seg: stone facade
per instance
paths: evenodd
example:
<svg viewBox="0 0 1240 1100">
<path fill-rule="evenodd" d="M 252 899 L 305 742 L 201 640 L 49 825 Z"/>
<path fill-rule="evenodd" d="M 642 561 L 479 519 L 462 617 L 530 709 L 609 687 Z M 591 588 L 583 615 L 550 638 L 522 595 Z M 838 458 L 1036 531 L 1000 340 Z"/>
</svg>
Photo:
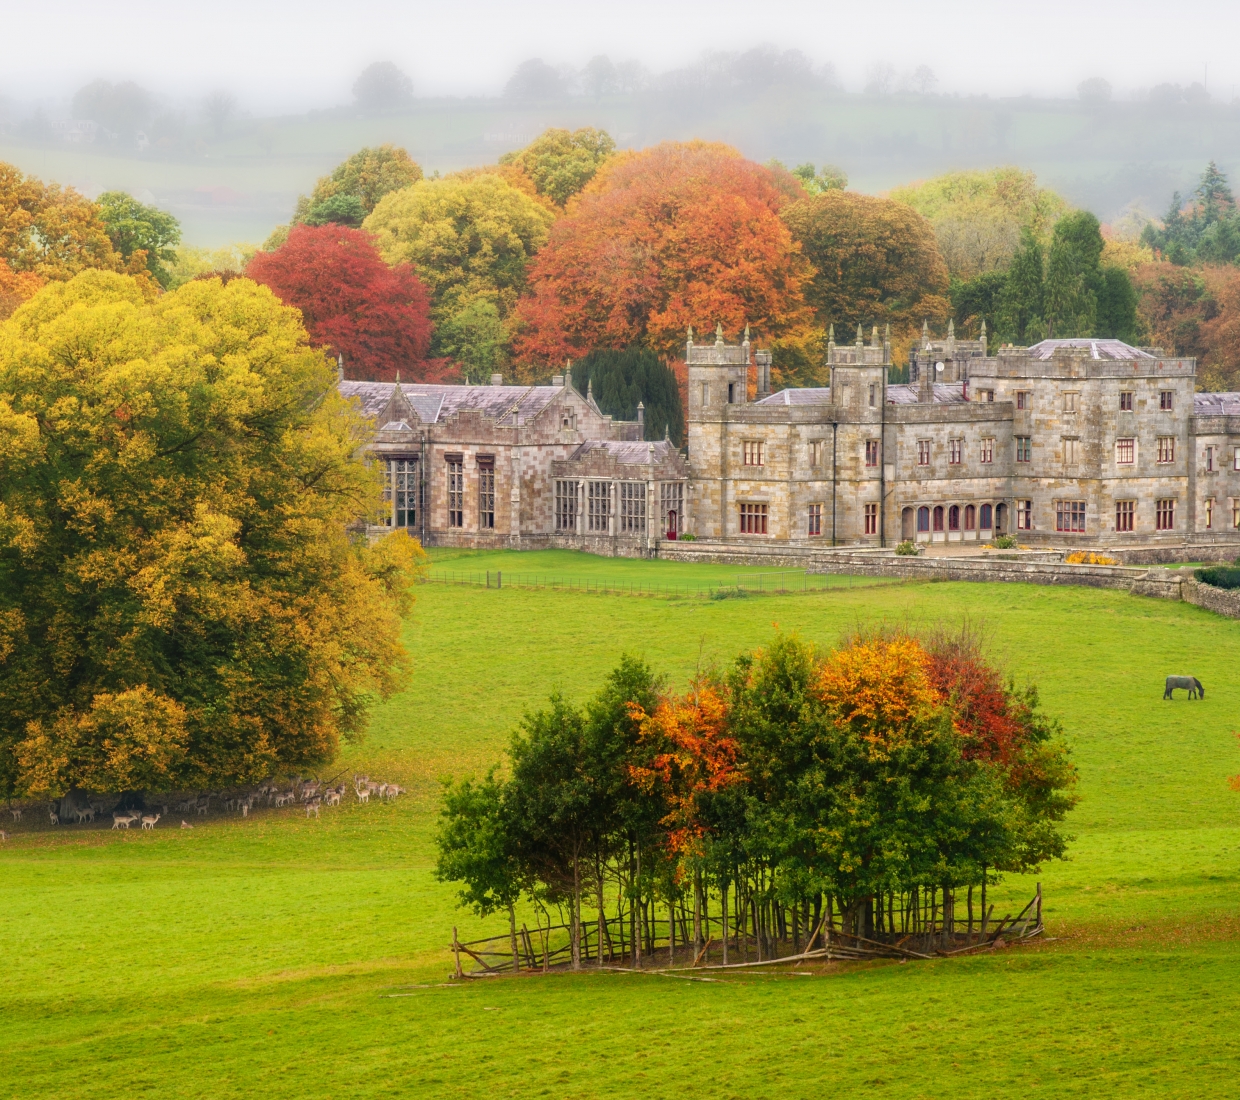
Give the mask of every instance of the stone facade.
<svg viewBox="0 0 1240 1100">
<path fill-rule="evenodd" d="M 557 377 L 550 386 L 505 386 L 497 375 L 490 386 L 455 386 L 339 381 L 340 392 L 357 403 L 377 429 L 368 456 L 384 468 L 386 509 L 372 522 L 372 534 L 403 526 L 428 546 L 532 548 L 567 545 L 613 555 L 643 555 L 673 527 L 683 531 L 688 468 L 684 459 L 668 441 L 642 442 L 642 420 L 620 423 L 601 413 L 590 392 L 584 398 L 566 377 Z"/>
<path fill-rule="evenodd" d="M 989 355 L 984 331 L 979 341 L 931 340 L 927 331 L 912 352 L 909 384 L 889 384 L 890 342 L 874 330 L 867 345 L 859 327 L 854 345 L 828 344 L 829 387 L 769 393 L 769 355 L 716 339 L 713 344 L 687 345 L 690 529 L 703 538 L 889 546 L 905 539 L 928 543 L 978 543 L 1006 533 L 1029 545 L 1143 547 L 1158 550 L 1240 544 L 1240 394 L 1195 394 L 1195 361 L 1106 340 L 1048 340 L 1029 348 L 1004 347 Z M 758 380 L 753 401 L 746 391 L 751 374 Z"/>
</svg>

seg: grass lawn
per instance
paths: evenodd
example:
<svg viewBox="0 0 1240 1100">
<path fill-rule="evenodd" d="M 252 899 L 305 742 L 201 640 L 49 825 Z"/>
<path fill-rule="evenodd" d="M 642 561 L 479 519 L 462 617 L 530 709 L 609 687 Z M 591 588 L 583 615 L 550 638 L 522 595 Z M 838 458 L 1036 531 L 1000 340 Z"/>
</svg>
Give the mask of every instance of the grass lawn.
<svg viewBox="0 0 1240 1100">
<path fill-rule="evenodd" d="M 1240 798 L 1225 781 L 1240 769 L 1235 723 L 1240 624 L 1185 605 L 1087 589 L 941 583 L 847 588 L 748 599 L 642 598 L 558 590 L 425 585 L 407 633 L 417 664 L 410 690 L 378 708 L 368 741 L 347 748 L 335 769 L 400 780 L 412 794 L 394 805 L 346 805 L 313 821 L 284 810 L 143 834 L 19 825 L 0 854 L 0 1097 L 285 1097 L 354 1096 L 759 1097 L 1234 1096 L 1240 981 Z M 675 680 L 769 638 L 775 623 L 827 644 L 860 622 L 936 623 L 979 622 L 1009 668 L 1040 683 L 1045 707 L 1062 717 L 1082 778 L 1071 860 L 1043 870 L 1050 939 L 1039 945 L 954 961 L 825 966 L 800 975 L 750 974 L 709 982 L 615 972 L 448 985 L 451 926 L 472 937 L 495 928 L 455 908 L 452 891 L 431 877 L 438 776 L 480 770 L 499 757 L 514 722 L 555 687 L 582 698 L 625 651 L 640 653 Z M 479 555 L 458 567 L 582 575 L 708 578 L 711 567 L 531 554 L 520 560 Z M 1196 674 L 1208 688 L 1204 702 L 1161 701 L 1166 673 Z M 1032 882 L 1011 881 L 995 893 L 999 904 L 1031 894 Z"/>
</svg>

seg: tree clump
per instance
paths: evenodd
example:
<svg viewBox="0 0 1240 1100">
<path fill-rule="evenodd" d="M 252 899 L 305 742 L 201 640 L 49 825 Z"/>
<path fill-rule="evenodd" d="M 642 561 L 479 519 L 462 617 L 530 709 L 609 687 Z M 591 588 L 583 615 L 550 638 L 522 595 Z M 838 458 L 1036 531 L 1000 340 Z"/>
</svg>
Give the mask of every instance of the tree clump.
<svg viewBox="0 0 1240 1100">
<path fill-rule="evenodd" d="M 825 653 L 793 636 L 778 634 L 766 649 L 740 655 L 727 669 L 698 675 L 684 692 L 673 691 L 642 662 L 626 657 L 584 708 L 556 694 L 548 707 L 528 715 L 511 741 L 509 778 L 448 784 L 440 819 L 438 876 L 462 884 L 461 900 L 481 913 L 507 908 L 515 947 L 514 905 L 524 894 L 542 911 L 553 905 L 567 911 L 573 964 L 580 965 L 584 907 L 593 907 L 601 926 L 606 898 L 618 899 L 640 951 L 656 902 L 694 907 L 695 945 L 702 946 L 699 920 L 706 897 L 716 895 L 727 912 L 729 892 L 768 955 L 785 915 L 832 909 L 854 936 L 894 933 L 886 915 L 928 896 L 946 899 L 1064 856 L 1069 839 L 1060 826 L 1076 801 L 1076 775 L 1057 723 L 1041 711 L 1036 690 L 1005 679 L 968 633 L 921 639 L 902 634 L 859 635 Z"/>
<path fill-rule="evenodd" d="M 102 193 L 96 201 L 100 218 L 115 250 L 130 267 L 135 258 L 161 287 L 168 288 L 172 280 L 171 266 L 177 259 L 176 247 L 181 241 L 181 228 L 176 218 L 152 206 L 141 203 L 125 192 L 114 191 Z"/>
<path fill-rule="evenodd" d="M 13 165 L 0 161 L 0 257 L 13 272 L 33 274 L 43 281 L 67 280 L 82 271 L 93 268 L 116 271 L 123 267 L 123 260 L 114 248 L 97 206 L 72 189 L 44 183 L 33 176 L 25 175 Z"/>
<path fill-rule="evenodd" d="M 435 331 L 431 352 L 460 361 L 471 381 L 481 381 L 505 362 L 514 310 L 526 284 L 528 263 L 546 241 L 554 216 L 544 205 L 496 175 L 485 173 L 470 177 L 424 180 L 384 197 L 364 224 L 388 264 L 410 264 L 429 291 Z"/>
<path fill-rule="evenodd" d="M 431 337 L 430 299 L 426 289 L 408 263 L 387 264 L 379 254 L 370 235 L 360 230 L 330 224 L 317 227 L 295 225 L 285 243 L 273 252 L 260 251 L 251 258 L 245 269 L 247 276 L 271 288 L 280 299 L 299 310 L 312 344 L 342 357 L 352 378 L 391 380 L 401 370 L 414 379 L 425 365 Z"/>
<path fill-rule="evenodd" d="M 549 129 L 533 142 L 520 151 L 504 154 L 499 161 L 501 166 L 512 165 L 529 179 L 536 194 L 545 196 L 562 209 L 571 198 L 583 189 L 615 152 L 615 142 L 606 131 L 590 128 L 583 128 L 571 132 L 566 129 Z"/>
<path fill-rule="evenodd" d="M 423 171 L 404 149 L 386 144 L 375 147 L 363 148 L 336 167 L 330 174 L 319 179 L 309 197 L 299 197 L 292 224 L 324 225 L 333 223 L 358 228 L 386 195 L 410 186 L 423 178 Z"/>
<path fill-rule="evenodd" d="M 560 363 L 595 348 L 644 347 L 670 360 L 681 356 L 687 328 L 711 331 L 720 322 L 728 334 L 739 334 L 748 323 L 770 340 L 801 332 L 810 320 L 802 291 L 807 265 L 779 211 L 802 190 L 794 177 L 755 164 L 725 145 L 694 142 L 663 144 L 639 153 L 617 157 L 604 167 L 551 229 L 550 240 L 530 265 L 530 292 L 520 303 L 515 355 L 528 371 L 545 362 Z"/>
<path fill-rule="evenodd" d="M 822 330 L 832 324 L 891 325 L 896 344 L 905 344 L 915 336 L 925 319 L 940 320 L 949 316 L 948 273 L 929 222 L 910 207 L 899 202 L 839 189 L 830 189 L 787 206 L 781 215 L 814 271 L 806 282 L 805 296 Z"/>
<path fill-rule="evenodd" d="M 8 793 L 56 796 L 75 786 L 97 789 L 204 787 L 255 782 L 279 769 L 319 767 L 333 757 L 341 739 L 362 735 L 370 702 L 400 688 L 408 663 L 398 635 L 422 552 L 406 535 L 393 535 L 370 548 L 347 532 L 381 508 L 381 484 L 358 457 L 369 431 L 359 412 L 336 392 L 333 366 L 309 343 L 296 311 L 248 279 L 196 281 L 161 295 L 147 281 L 93 270 L 44 288 L 0 327 L 0 786 Z"/>
</svg>

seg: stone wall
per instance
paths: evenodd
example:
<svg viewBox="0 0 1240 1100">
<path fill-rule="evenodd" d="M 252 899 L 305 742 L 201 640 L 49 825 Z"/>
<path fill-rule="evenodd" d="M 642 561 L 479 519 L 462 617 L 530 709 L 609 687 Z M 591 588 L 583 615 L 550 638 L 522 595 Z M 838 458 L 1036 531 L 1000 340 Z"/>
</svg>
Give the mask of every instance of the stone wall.
<svg viewBox="0 0 1240 1100">
<path fill-rule="evenodd" d="M 1194 577 L 1190 576 L 1183 579 L 1181 598 L 1185 601 L 1230 618 L 1240 619 L 1240 590 L 1227 590 L 1198 582 Z"/>
</svg>

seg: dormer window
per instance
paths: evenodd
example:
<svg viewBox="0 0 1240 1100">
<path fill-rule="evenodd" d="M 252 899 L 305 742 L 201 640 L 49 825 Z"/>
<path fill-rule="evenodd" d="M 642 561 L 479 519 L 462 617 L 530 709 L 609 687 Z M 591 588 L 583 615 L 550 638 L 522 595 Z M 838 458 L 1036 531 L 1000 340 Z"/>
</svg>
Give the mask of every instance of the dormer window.
<svg viewBox="0 0 1240 1100">
<path fill-rule="evenodd" d="M 571 406 L 567 406 L 562 409 L 561 422 L 561 426 L 563 430 L 575 430 L 575 412 Z"/>
</svg>

